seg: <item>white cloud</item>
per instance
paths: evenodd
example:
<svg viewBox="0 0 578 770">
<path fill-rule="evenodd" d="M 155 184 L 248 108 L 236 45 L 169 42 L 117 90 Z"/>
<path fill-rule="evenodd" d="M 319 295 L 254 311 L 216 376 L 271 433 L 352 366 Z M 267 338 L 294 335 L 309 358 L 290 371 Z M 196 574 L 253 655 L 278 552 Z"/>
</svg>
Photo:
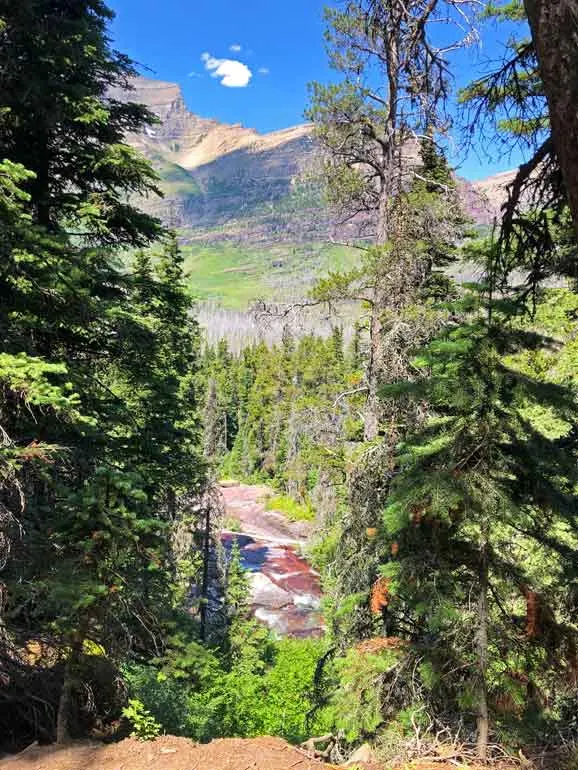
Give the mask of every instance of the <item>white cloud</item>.
<svg viewBox="0 0 578 770">
<path fill-rule="evenodd" d="M 206 52 L 201 55 L 201 59 L 204 63 L 205 69 L 210 72 L 212 77 L 220 79 L 221 85 L 228 87 L 247 87 L 252 76 L 251 70 L 243 63 L 237 60 L 227 59 L 219 59 Z"/>
<path fill-rule="evenodd" d="M 262 75 L 267 75 L 271 72 L 270 71 L 267 67 L 261 67 L 258 69 L 258 73 Z"/>
<path fill-rule="evenodd" d="M 238 53 L 242 50 L 242 46 L 240 44 L 234 43 L 229 46 L 229 50 L 232 52 Z"/>
</svg>

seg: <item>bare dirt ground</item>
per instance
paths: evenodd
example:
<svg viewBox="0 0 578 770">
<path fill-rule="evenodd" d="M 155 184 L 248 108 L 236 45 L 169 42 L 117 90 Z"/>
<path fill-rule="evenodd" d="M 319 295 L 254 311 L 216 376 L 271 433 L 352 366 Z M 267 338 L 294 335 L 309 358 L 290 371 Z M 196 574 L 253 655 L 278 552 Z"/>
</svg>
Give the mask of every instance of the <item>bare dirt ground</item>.
<svg viewBox="0 0 578 770">
<path fill-rule="evenodd" d="M 129 738 L 117 743 L 110 744 L 79 742 L 66 747 L 48 746 L 32 746 L 17 755 L 0 760 L 1 770 L 340 770 L 334 765 L 329 765 L 308 756 L 306 752 L 290 745 L 280 738 L 264 737 L 249 739 L 219 739 L 207 744 L 196 744 L 185 738 L 170 736 L 162 736 L 151 742 L 143 742 Z M 481 767 L 436 761 L 410 763 L 394 768 L 373 764 L 355 763 L 355 770 L 454 770 L 458 767 L 464 770 L 482 770 Z M 508 765 L 500 763 L 492 766 L 492 770 L 521 770 L 521 764 Z"/>
<path fill-rule="evenodd" d="M 171 736 L 164 736 L 150 742 L 143 742 L 130 738 L 114 744 L 95 744 L 81 743 L 65 747 L 31 747 L 17 755 L 0 761 L 0 767 L 4 770 L 327 770 L 331 767 L 309 757 L 301 751 L 278 738 L 267 737 L 252 739 L 222 739 L 200 745 L 187 739 Z"/>
</svg>

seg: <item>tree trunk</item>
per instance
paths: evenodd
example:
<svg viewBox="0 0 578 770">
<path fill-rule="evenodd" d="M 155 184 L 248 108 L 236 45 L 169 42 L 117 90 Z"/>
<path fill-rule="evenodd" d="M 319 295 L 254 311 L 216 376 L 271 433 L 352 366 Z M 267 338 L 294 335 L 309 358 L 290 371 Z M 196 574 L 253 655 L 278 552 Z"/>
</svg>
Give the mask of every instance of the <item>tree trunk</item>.
<svg viewBox="0 0 578 770">
<path fill-rule="evenodd" d="M 377 438 L 379 431 L 379 397 L 378 393 L 380 368 L 379 364 L 383 353 L 382 349 L 383 345 L 381 316 L 382 308 L 381 299 L 376 296 L 372 309 L 370 325 L 370 344 L 368 370 L 367 376 L 368 394 L 364 410 L 364 441 L 372 441 Z"/>
<path fill-rule="evenodd" d="M 478 622 L 478 670 L 479 680 L 478 703 L 477 734 L 477 750 L 480 760 L 485 762 L 487 758 L 487 751 L 489 731 L 489 716 L 487 686 L 488 648 L 488 547 L 487 528 L 483 526 L 480 550 L 479 579 L 480 583 L 479 587 Z"/>
<path fill-rule="evenodd" d="M 540 72 L 548 102 L 553 140 L 560 164 L 576 231 L 578 237 L 578 0 L 523 0 L 526 10 L 538 59 Z"/>
<path fill-rule="evenodd" d="M 364 410 L 364 441 L 371 441 L 376 439 L 379 433 L 380 411 L 380 401 L 378 391 L 381 382 L 382 366 L 384 356 L 383 345 L 384 347 L 382 315 L 390 300 L 383 286 L 384 280 L 378 268 L 373 291 L 373 303 L 371 309 L 369 358 L 367 376 L 368 395 Z M 387 177 L 383 180 L 377 222 L 376 246 L 383 247 L 387 244 L 390 236 L 390 209 L 392 197 L 391 171 L 387 170 Z"/>
<path fill-rule="evenodd" d="M 203 573 L 201 591 L 200 618 L 200 636 L 201 640 L 205 641 L 207 636 L 209 587 L 210 575 L 211 541 L 211 508 L 209 502 L 207 501 L 205 513 L 205 525 L 203 545 Z"/>
<path fill-rule="evenodd" d="M 72 714 L 74 702 L 74 694 L 78 681 L 78 671 L 82 654 L 83 646 L 83 640 L 79 634 L 72 643 L 65 667 L 63 685 L 59 701 L 57 716 L 56 735 L 56 743 L 63 744 L 70 742 L 71 738 L 70 728 L 72 719 Z"/>
<path fill-rule="evenodd" d="M 71 741 L 70 730 L 70 724 L 72 709 L 74 689 L 74 680 L 70 672 L 67 664 L 65 672 L 65 677 L 58 708 L 57 719 L 56 740 L 57 744 L 65 744 Z"/>
</svg>

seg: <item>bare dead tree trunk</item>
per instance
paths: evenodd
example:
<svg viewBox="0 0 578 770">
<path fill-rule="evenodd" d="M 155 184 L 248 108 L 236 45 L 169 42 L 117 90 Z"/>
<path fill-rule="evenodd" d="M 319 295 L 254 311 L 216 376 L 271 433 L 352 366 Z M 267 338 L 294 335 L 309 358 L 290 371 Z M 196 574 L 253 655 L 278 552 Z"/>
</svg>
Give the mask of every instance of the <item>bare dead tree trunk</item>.
<svg viewBox="0 0 578 770">
<path fill-rule="evenodd" d="M 552 136 L 560 164 L 576 231 L 578 237 L 578 0 L 523 0 L 530 25 L 549 108 Z"/>
<path fill-rule="evenodd" d="M 487 683 L 488 653 L 488 540 L 487 523 L 483 524 L 480 547 L 478 621 L 478 673 L 479 679 L 478 700 L 477 737 L 477 752 L 481 761 L 485 762 L 487 758 L 487 752 L 489 732 L 489 717 Z"/>
</svg>

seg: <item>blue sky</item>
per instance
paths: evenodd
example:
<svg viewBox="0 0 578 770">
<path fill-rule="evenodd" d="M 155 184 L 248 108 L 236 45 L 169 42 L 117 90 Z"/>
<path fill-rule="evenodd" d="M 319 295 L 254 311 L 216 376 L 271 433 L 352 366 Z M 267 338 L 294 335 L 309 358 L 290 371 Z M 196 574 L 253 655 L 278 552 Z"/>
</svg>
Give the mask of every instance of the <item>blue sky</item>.
<svg viewBox="0 0 578 770">
<path fill-rule="evenodd" d="M 135 59 L 148 76 L 180 83 L 189 108 L 197 114 L 231 123 L 240 123 L 263 132 L 284 128 L 304 121 L 303 114 L 307 101 L 307 83 L 313 80 L 328 81 L 332 76 L 327 64 L 323 38 L 323 0 L 157 0 L 108 0 L 116 15 L 111 31 L 115 46 Z M 485 32 L 482 50 L 460 54 L 457 69 L 461 86 L 479 71 L 480 59 L 497 56 L 503 47 L 504 32 L 491 28 Z M 463 176 L 474 179 L 515 166 L 521 159 L 517 156 L 481 160 L 471 152 L 459 168 Z"/>
</svg>

